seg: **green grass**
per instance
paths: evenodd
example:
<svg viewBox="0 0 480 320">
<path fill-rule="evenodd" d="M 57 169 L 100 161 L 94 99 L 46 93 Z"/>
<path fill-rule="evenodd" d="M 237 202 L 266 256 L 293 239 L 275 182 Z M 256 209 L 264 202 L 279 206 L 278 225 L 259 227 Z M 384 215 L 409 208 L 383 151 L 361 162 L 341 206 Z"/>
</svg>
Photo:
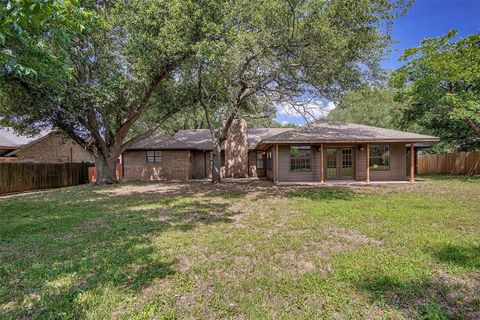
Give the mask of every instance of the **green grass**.
<svg viewBox="0 0 480 320">
<path fill-rule="evenodd" d="M 0 318 L 119 319 L 231 318 L 270 319 L 282 318 L 459 319 L 480 318 L 480 177 L 429 176 L 416 184 L 374 187 L 329 188 L 273 187 L 265 182 L 238 183 L 213 186 L 207 183 L 126 183 L 104 187 L 82 186 L 0 198 Z"/>
</svg>

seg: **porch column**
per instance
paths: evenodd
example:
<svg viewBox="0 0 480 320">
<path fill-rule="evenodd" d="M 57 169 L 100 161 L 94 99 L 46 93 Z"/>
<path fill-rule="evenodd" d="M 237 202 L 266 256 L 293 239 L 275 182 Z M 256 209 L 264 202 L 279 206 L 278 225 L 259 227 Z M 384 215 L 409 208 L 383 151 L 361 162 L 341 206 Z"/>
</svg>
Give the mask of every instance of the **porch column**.
<svg viewBox="0 0 480 320">
<path fill-rule="evenodd" d="M 279 155 L 278 148 L 278 144 L 276 144 L 275 147 L 275 183 L 278 184 L 279 180 L 279 164 L 278 153 Z"/>
<path fill-rule="evenodd" d="M 415 158 L 414 143 L 411 143 L 410 150 L 410 176 L 409 180 L 410 182 L 414 182 L 415 168 L 415 162 L 414 164 Z"/>
<path fill-rule="evenodd" d="M 325 145 L 321 144 L 320 151 L 320 169 L 321 179 L 321 183 L 324 183 L 324 146 Z"/>
<path fill-rule="evenodd" d="M 367 143 L 366 148 L 366 182 L 369 183 L 370 183 L 370 168 L 369 164 L 370 160 L 370 144 Z"/>
</svg>

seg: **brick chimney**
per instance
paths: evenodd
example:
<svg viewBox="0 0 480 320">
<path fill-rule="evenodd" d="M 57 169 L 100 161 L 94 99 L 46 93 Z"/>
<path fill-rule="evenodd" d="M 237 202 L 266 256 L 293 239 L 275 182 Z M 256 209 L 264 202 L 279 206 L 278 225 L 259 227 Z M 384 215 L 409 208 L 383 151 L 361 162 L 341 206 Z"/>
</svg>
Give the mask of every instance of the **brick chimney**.
<svg viewBox="0 0 480 320">
<path fill-rule="evenodd" d="M 244 178 L 248 177 L 248 147 L 247 124 L 245 120 L 241 119 L 236 119 L 232 124 L 229 130 L 229 136 L 225 143 L 225 177 Z"/>
</svg>

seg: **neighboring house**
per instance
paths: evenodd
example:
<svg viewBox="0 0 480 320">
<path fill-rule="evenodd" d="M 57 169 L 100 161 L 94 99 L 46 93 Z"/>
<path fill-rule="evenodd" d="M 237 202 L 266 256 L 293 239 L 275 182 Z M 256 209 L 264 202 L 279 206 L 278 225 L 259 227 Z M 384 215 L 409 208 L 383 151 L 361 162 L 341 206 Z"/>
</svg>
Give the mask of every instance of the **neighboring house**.
<svg viewBox="0 0 480 320">
<path fill-rule="evenodd" d="M 93 158 L 90 153 L 77 143 L 65 135 L 56 131 L 43 132 L 33 138 L 16 133 L 10 128 L 0 128 L 0 162 L 56 163 L 77 162 L 93 162 Z"/>
<path fill-rule="evenodd" d="M 332 180 L 365 181 L 404 181 L 407 177 L 407 171 L 412 181 L 414 173 L 414 156 L 413 147 L 418 143 L 438 141 L 436 137 L 337 121 L 321 120 L 309 126 L 294 128 L 271 128 L 247 129 L 245 121 L 236 121 L 231 128 L 229 137 L 222 147 L 222 165 L 221 172 L 223 177 L 266 177 L 277 183 L 306 182 L 321 182 Z M 179 180 L 198 179 L 211 177 L 212 160 L 211 153 L 213 146 L 210 132 L 204 128 L 194 130 L 181 130 L 174 136 L 161 135 L 145 139 L 135 144 L 122 154 L 123 172 L 124 179 L 169 180 Z M 407 162 L 407 147 L 411 151 Z"/>
</svg>

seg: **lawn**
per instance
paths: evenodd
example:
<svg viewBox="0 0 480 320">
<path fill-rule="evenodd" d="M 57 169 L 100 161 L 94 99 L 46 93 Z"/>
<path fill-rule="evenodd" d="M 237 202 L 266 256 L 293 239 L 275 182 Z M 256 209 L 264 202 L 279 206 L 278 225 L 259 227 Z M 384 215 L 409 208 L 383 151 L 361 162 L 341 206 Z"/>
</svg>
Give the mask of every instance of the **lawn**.
<svg viewBox="0 0 480 320">
<path fill-rule="evenodd" d="M 416 184 L 390 186 L 337 188 L 273 187 L 267 182 L 228 183 L 216 187 L 204 182 L 178 183 L 124 183 L 107 187 L 81 186 L 0 198 L 0 318 L 82 318 L 97 319 L 204 318 L 272 319 L 277 318 L 369 318 L 480 319 L 480 178 L 432 176 Z"/>
</svg>

